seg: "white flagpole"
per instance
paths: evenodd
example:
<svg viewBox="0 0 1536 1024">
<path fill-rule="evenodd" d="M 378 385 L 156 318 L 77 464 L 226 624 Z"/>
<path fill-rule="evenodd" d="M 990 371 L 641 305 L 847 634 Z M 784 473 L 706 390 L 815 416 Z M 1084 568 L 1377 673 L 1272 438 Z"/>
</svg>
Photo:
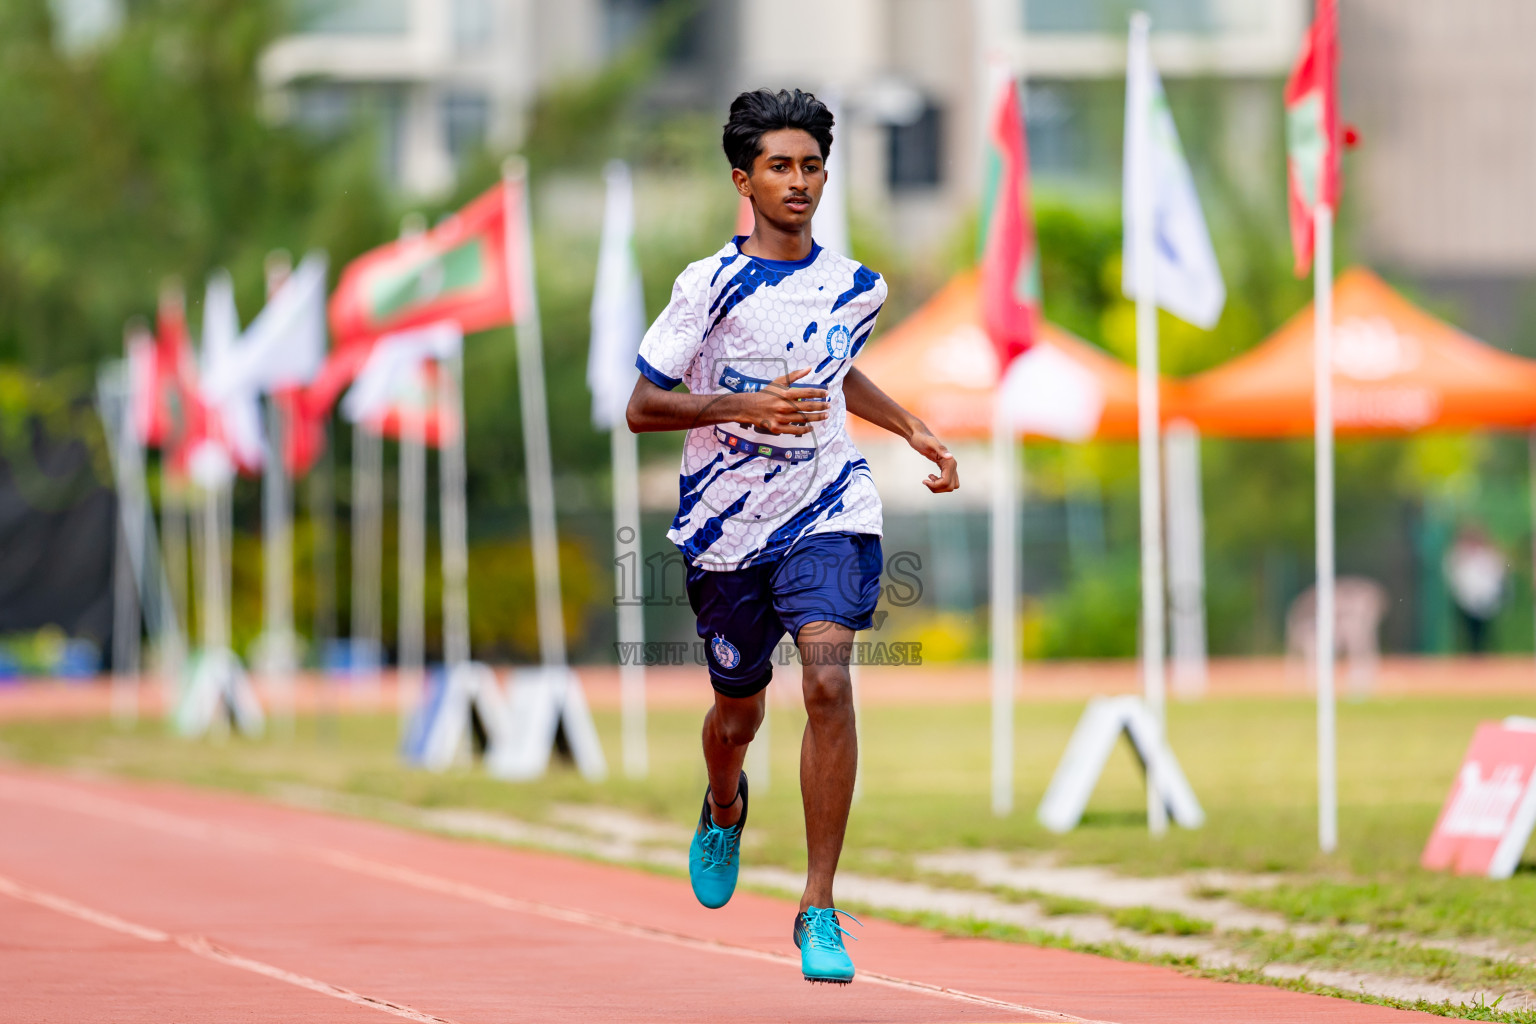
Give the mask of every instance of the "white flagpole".
<svg viewBox="0 0 1536 1024">
<path fill-rule="evenodd" d="M 1207 651 L 1204 600 L 1203 521 L 1200 468 L 1200 434 L 1193 425 L 1183 420 L 1172 423 L 1165 433 L 1164 447 L 1167 519 L 1166 533 L 1171 630 L 1172 688 L 1175 694 L 1185 698 L 1203 696 L 1207 682 Z"/>
<path fill-rule="evenodd" d="M 564 666 L 567 662 L 561 602 L 557 536 L 541 335 L 533 262 L 528 175 L 526 161 L 514 157 L 503 165 L 504 184 L 508 192 L 507 271 L 516 314 L 516 332 L 531 534 L 535 567 L 536 611 L 542 664 L 547 667 Z M 514 215 L 517 221 L 515 233 L 511 228 Z"/>
<path fill-rule="evenodd" d="M 440 541 L 443 581 L 444 660 L 448 673 L 471 660 L 467 581 L 468 568 L 465 439 L 467 430 L 463 399 L 462 345 L 447 359 L 442 361 L 438 379 L 440 416 L 457 424 L 457 430 L 450 443 L 441 446 L 439 455 L 440 511 Z"/>
<path fill-rule="evenodd" d="M 398 727 L 403 736 L 424 689 L 426 478 L 425 420 L 414 420 L 406 409 L 401 425 L 399 444 L 399 508 L 397 558 L 397 625 L 396 692 Z M 400 233 L 402 239 L 420 237 L 426 230 L 425 218 L 417 212 L 404 217 Z M 424 416 L 434 403 L 422 402 Z"/>
<path fill-rule="evenodd" d="M 641 550 L 637 438 L 622 422 L 610 427 L 615 533 L 615 551 L 618 583 L 617 600 L 618 637 L 622 651 L 639 652 L 643 643 L 643 605 L 638 586 L 630 594 L 625 582 L 627 575 L 638 583 L 642 555 Z M 628 654 L 620 660 L 620 676 L 624 764 L 626 774 L 633 778 L 644 778 L 648 771 L 645 678 L 643 658 Z"/>
<path fill-rule="evenodd" d="M 216 505 L 219 518 L 217 537 L 219 543 L 220 565 L 222 585 L 219 592 L 222 603 L 220 628 L 224 649 L 233 650 L 232 614 L 233 576 L 233 498 L 234 480 L 233 476 L 216 487 L 217 501 Z"/>
<path fill-rule="evenodd" d="M 646 725 L 645 666 L 639 654 L 644 642 L 643 599 L 639 578 L 642 553 L 637 439 L 624 422 L 623 401 L 634 376 L 634 354 L 645 329 L 643 294 L 634 252 L 634 209 L 632 177 L 625 162 L 613 159 L 605 168 L 606 196 L 602 238 L 591 315 L 588 383 L 592 390 L 594 425 L 609 432 L 611 453 L 617 637 L 623 655 L 619 660 L 621 698 L 623 759 L 626 776 L 644 778 L 648 770 Z"/>
<path fill-rule="evenodd" d="M 202 487 L 201 522 L 202 566 L 201 581 L 201 637 L 204 656 L 226 649 L 230 643 L 226 613 L 225 575 L 223 567 L 222 517 L 219 485 L 210 485 Z"/>
<path fill-rule="evenodd" d="M 991 802 L 994 815 L 1007 816 L 1013 809 L 1014 743 L 1014 690 L 1018 661 L 1016 628 L 1018 579 L 1017 574 L 1016 522 L 1019 514 L 1017 468 L 1017 451 L 1012 420 L 1004 398 L 1001 378 L 995 391 L 992 425 L 992 477 L 991 538 L 992 560 L 990 604 L 992 722 L 992 769 Z"/>
<path fill-rule="evenodd" d="M 1316 575 L 1316 637 L 1319 843 L 1322 852 L 1334 852 L 1338 843 L 1334 674 L 1335 640 L 1334 432 L 1332 390 L 1333 210 L 1321 203 L 1314 209 L 1315 419 Z"/>
<path fill-rule="evenodd" d="M 269 395 L 265 405 L 267 420 L 267 452 L 263 464 L 263 615 L 265 631 L 261 668 L 273 702 L 274 717 L 280 733 L 291 735 L 293 729 L 295 649 L 292 615 L 293 581 L 291 487 L 283 460 L 286 442 L 281 411 Z M 290 275 L 293 266 L 287 253 L 279 251 L 269 254 L 266 261 L 266 296 L 269 304 Z"/>
<path fill-rule="evenodd" d="M 990 576 L 991 776 L 991 806 L 995 816 L 1006 816 L 1014 806 L 1014 690 L 1018 673 L 1017 611 L 1019 582 L 1018 525 L 1018 450 L 1013 419 L 1003 397 L 1007 367 L 1000 367 L 996 385 L 991 427 L 991 471 L 993 479 L 990 516 L 991 570 Z M 978 155 L 986 146 L 986 125 L 998 92 L 1006 81 L 1013 88 L 1022 88 L 1024 77 L 1015 60 L 1009 63 L 998 51 L 998 39 L 1012 30 L 1021 37 L 1024 27 L 1005 13 L 996 0 L 974 0 L 976 63 L 980 86 Z"/>
<path fill-rule="evenodd" d="M 322 453 L 310 472 L 306 490 L 307 505 L 312 533 L 312 568 L 311 585 L 314 594 L 313 639 L 323 664 L 336 633 L 335 542 L 334 448 L 335 438 L 328 423 L 323 423 Z M 320 693 L 323 700 L 329 701 L 331 681 L 322 681 Z"/>
<path fill-rule="evenodd" d="M 400 470 L 399 501 L 397 648 L 397 711 L 402 734 L 421 696 L 424 667 L 424 591 L 426 508 L 426 451 L 423 420 L 406 414 L 401 423 L 399 450 Z M 425 403 L 424 413 L 432 404 Z"/>
<path fill-rule="evenodd" d="M 1533 581 L 1536 581 L 1536 428 L 1532 428 L 1528 433 L 1528 484 L 1530 492 L 1530 510 L 1532 518 L 1533 538 L 1531 555 L 1532 561 Z M 1532 610 L 1536 610 L 1535 604 Z"/>
<path fill-rule="evenodd" d="M 380 584 L 382 493 L 382 440 L 360 422 L 353 425 L 352 465 L 351 606 L 351 661 L 354 678 L 369 688 L 377 687 L 380 632 Z"/>
<path fill-rule="evenodd" d="M 132 387 L 119 385 L 118 401 L 108 402 L 104 385 L 98 385 L 106 430 L 115 435 L 115 443 L 108 448 L 118 456 L 115 460 L 118 524 L 114 576 L 112 715 L 118 727 L 130 728 L 138 719 L 141 666 L 141 621 L 140 590 L 149 575 L 137 571 L 144 564 L 146 523 L 144 494 L 142 488 L 142 451 L 135 426 Z M 126 384 L 127 366 L 124 362 L 121 380 Z"/>
<path fill-rule="evenodd" d="M 1154 189 L 1150 131 L 1150 89 L 1135 90 L 1139 100 L 1130 112 L 1131 151 L 1126 162 L 1133 169 L 1132 192 L 1135 248 L 1138 420 L 1141 539 L 1142 629 L 1141 646 L 1144 699 L 1161 741 L 1165 726 L 1164 634 L 1165 630 L 1163 533 L 1161 523 L 1160 417 L 1158 385 L 1158 335 L 1154 233 Z M 1167 828 L 1167 810 L 1150 760 L 1147 766 L 1148 830 L 1154 835 L 1163 835 Z M 1131 16 L 1132 45 L 1145 45 L 1151 18 L 1139 11 Z"/>
<path fill-rule="evenodd" d="M 174 634 L 162 634 L 159 641 L 163 649 L 158 652 L 163 706 L 174 708 L 181 695 L 187 658 L 191 640 L 192 605 L 189 590 L 189 511 L 184 496 L 176 486 L 168 487 L 162 457 L 161 484 L 161 526 L 164 537 L 164 563 L 166 586 L 162 606 L 171 610 L 178 625 Z"/>
</svg>

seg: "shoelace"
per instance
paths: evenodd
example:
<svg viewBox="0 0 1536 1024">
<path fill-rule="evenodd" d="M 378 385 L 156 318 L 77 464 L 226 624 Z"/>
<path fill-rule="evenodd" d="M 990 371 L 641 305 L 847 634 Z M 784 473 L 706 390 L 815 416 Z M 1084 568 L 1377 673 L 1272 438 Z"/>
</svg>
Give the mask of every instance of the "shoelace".
<svg viewBox="0 0 1536 1024">
<path fill-rule="evenodd" d="M 809 908 L 805 913 L 806 937 L 812 949 L 830 950 L 842 948 L 841 936 L 845 935 L 857 942 L 858 939 L 841 926 L 837 916 L 841 914 L 862 927 L 862 923 L 855 916 L 836 908 Z"/>
<path fill-rule="evenodd" d="M 734 856 L 739 841 L 740 831 L 736 825 L 724 829 L 711 821 L 702 840 L 702 852 L 705 866 L 728 866 Z"/>
</svg>

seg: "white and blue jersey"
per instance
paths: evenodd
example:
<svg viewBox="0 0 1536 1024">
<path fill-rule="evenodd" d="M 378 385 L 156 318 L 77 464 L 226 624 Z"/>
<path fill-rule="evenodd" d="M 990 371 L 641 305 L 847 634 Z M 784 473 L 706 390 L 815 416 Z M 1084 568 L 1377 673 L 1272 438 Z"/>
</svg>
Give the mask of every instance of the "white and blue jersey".
<svg viewBox="0 0 1536 1024">
<path fill-rule="evenodd" d="M 669 304 L 646 333 L 636 363 L 642 375 L 668 391 L 681 382 L 695 395 L 754 391 L 783 374 L 809 366 L 812 371 L 794 385 L 828 390 L 828 416 L 805 435 L 768 434 L 740 424 L 695 427 L 687 432 L 681 466 L 679 510 L 667 535 L 691 565 L 708 570 L 733 570 L 780 559 L 799 538 L 824 533 L 882 534 L 882 507 L 867 465 L 847 433 L 843 379 L 873 330 L 888 289 L 880 275 L 853 260 L 815 245 L 804 261 L 773 261 L 743 255 L 738 237 L 714 256 L 690 265 L 677 278 Z"/>
</svg>

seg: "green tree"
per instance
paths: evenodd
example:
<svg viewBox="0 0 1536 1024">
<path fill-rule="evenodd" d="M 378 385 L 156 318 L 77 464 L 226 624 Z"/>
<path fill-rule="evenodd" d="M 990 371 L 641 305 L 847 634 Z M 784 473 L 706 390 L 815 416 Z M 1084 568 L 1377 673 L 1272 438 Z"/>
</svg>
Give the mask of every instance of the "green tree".
<svg viewBox="0 0 1536 1024">
<path fill-rule="evenodd" d="M 243 309 L 254 312 L 262 300 L 261 262 L 270 249 L 326 248 L 336 265 L 390 233 L 387 206 L 359 138 L 324 145 L 264 116 L 255 61 L 282 25 L 274 0 L 142 0 L 131 5 L 121 32 L 92 52 L 68 55 L 57 48 L 47 0 L 11 0 L 0 7 L 0 120 L 7 138 L 0 148 L 0 357 L 39 370 L 90 362 L 120 351 L 123 320 L 151 310 L 162 279 L 181 277 L 195 303 L 208 271 L 222 265 L 234 272 Z"/>
</svg>

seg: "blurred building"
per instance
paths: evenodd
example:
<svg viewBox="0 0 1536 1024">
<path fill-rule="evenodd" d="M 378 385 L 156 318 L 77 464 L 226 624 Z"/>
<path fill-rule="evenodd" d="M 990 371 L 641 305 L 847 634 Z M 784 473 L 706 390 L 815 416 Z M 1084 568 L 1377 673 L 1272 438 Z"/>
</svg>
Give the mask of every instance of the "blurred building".
<svg viewBox="0 0 1536 1024">
<path fill-rule="evenodd" d="M 985 0 L 825 0 L 810 16 L 763 0 L 715 0 L 700 7 L 668 49 L 665 69 L 646 95 L 647 107 L 722 111 L 729 97 L 745 87 L 802 85 L 835 100 L 840 111 L 840 154 L 851 177 L 855 208 L 885 221 L 892 237 L 919 248 L 950 232 L 977 192 L 984 71 L 988 61 L 1008 62 L 1028 74 L 1032 160 L 1043 182 L 1110 193 L 1118 190 L 1125 27 L 1132 6 L 1148 7 L 1153 17 L 1155 54 L 1166 77 L 1220 83 L 1210 131 L 1235 174 L 1272 178 L 1280 133 L 1275 84 L 1287 69 L 1306 16 L 1305 0 Z M 322 133 L 364 116 L 374 120 L 389 177 L 408 192 L 430 193 L 446 187 L 464 153 L 484 143 L 515 146 L 536 92 L 559 79 L 594 70 L 666 6 L 666 0 L 301 0 L 296 31 L 273 46 L 261 64 L 264 78 L 290 116 Z"/>
<path fill-rule="evenodd" d="M 1120 186 L 1125 31 L 1131 9 L 1146 9 L 1153 19 L 1153 47 L 1202 191 L 1278 217 L 1283 209 L 1283 126 L 1279 93 L 1312 8 L 1307 0 L 824 0 L 809 13 L 762 0 L 711 0 L 699 5 L 666 51 L 663 69 L 641 100 L 648 117 L 671 110 L 723 114 L 728 98 L 743 88 L 803 86 L 834 100 L 839 108 L 838 169 L 850 176 L 853 209 L 903 248 L 920 252 L 950 237 L 977 196 L 985 66 L 999 60 L 1025 73 L 1032 170 L 1039 189 L 1114 203 Z M 1510 106 L 1536 89 L 1536 69 L 1524 46 L 1536 33 L 1536 6 L 1527 1 L 1353 0 L 1341 6 L 1344 116 L 1362 129 L 1362 146 L 1351 158 L 1344 216 L 1364 258 L 1450 292 L 1473 312 L 1472 328 L 1497 341 L 1510 337 L 1536 262 L 1536 205 L 1524 200 L 1528 182 L 1536 179 L 1536 134 Z M 669 0 L 297 0 L 295 31 L 269 48 L 260 67 L 281 113 L 323 134 L 365 120 L 377 134 L 383 170 L 407 193 L 432 194 L 447 188 L 465 155 L 482 146 L 516 148 L 539 90 L 597 69 L 666 8 Z M 55 0 L 81 37 L 114 21 L 112 0 Z"/>
<path fill-rule="evenodd" d="M 1112 197 L 1119 194 L 1126 34 L 1131 10 L 1146 9 L 1153 19 L 1153 54 L 1166 80 L 1199 83 L 1210 100 L 1200 108 L 1200 144 L 1223 162 L 1223 173 L 1241 183 L 1276 182 L 1281 140 L 1278 84 L 1288 70 L 1308 14 L 1306 0 L 970 0 L 829 0 L 818 8 L 816 32 L 762 0 L 740 0 L 736 86 L 806 83 L 832 89 L 842 100 L 850 132 L 856 209 L 882 212 L 891 237 L 919 247 L 938 241 L 974 202 L 980 186 L 979 160 L 987 67 L 998 62 L 1025 74 L 1028 82 L 1026 108 L 1032 171 L 1039 186 Z"/>
<path fill-rule="evenodd" d="M 1341 5 L 1342 115 L 1360 126 L 1361 143 L 1349 166 L 1345 212 L 1352 217 L 1363 255 L 1373 263 L 1404 273 L 1455 303 L 1465 326 L 1487 339 L 1536 355 L 1536 312 L 1529 283 L 1536 272 L 1536 204 L 1529 199 L 1536 176 L 1536 124 L 1529 112 L 1536 95 L 1536 68 L 1529 51 L 1536 34 L 1536 6 L 1526 0 L 1423 0 L 1409 5 L 1389 0 L 1352 0 Z"/>
<path fill-rule="evenodd" d="M 449 188 L 462 159 L 484 145 L 512 147 L 520 136 L 528 109 L 540 89 L 562 78 L 590 72 L 604 60 L 607 5 L 603 0 L 297 0 L 294 31 L 271 46 L 261 61 L 261 75 L 281 114 L 323 135 L 365 120 L 378 135 L 385 176 L 408 193 L 429 195 Z"/>
</svg>

